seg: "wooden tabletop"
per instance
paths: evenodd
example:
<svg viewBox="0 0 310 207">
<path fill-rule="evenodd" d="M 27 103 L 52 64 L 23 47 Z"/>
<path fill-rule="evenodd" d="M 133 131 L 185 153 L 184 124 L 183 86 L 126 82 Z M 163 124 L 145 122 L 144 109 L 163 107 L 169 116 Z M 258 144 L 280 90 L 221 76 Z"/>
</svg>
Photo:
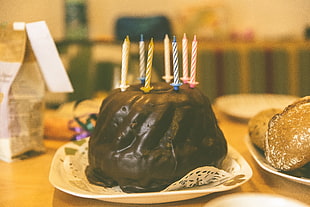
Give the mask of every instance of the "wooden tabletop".
<svg viewBox="0 0 310 207">
<path fill-rule="evenodd" d="M 73 196 L 56 189 L 50 183 L 48 179 L 51 162 L 56 150 L 67 142 L 51 139 L 46 139 L 45 144 L 47 149 L 47 153 L 24 160 L 11 163 L 6 163 L 0 160 L 0 207 L 25 206 L 38 206 L 42 207 L 57 206 L 63 207 L 72 206 L 103 206 L 122 207 L 128 206 L 133 207 L 142 205 L 130 204 L 123 204 L 106 202 L 92 199 L 87 199 Z M 199 207 L 205 205 L 208 201 L 217 197 L 229 194 L 244 192 L 258 192 L 284 196 L 296 199 L 310 205 L 310 187 L 305 185 L 296 183 L 269 173 L 261 169 L 255 162 L 251 156 L 244 142 L 245 135 L 247 134 L 247 127 L 246 123 L 231 120 L 223 116 L 218 115 L 219 122 L 220 126 L 224 133 L 229 144 L 233 146 L 244 157 L 251 167 L 253 171 L 253 178 L 238 188 L 225 192 L 216 193 L 193 199 L 163 204 L 155 204 L 151 206 L 184 206 Z"/>
</svg>

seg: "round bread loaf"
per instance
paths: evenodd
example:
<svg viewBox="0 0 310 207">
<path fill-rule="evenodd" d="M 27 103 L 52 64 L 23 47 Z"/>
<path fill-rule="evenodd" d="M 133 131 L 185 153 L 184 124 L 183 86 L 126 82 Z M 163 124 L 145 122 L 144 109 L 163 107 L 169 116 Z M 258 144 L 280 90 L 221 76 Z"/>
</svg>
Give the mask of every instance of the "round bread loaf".
<svg viewBox="0 0 310 207">
<path fill-rule="evenodd" d="M 294 170 L 303 166 L 310 161 L 310 96 L 304 97 L 285 108 L 283 112 L 274 116 L 270 121 L 266 138 L 265 149 L 265 154 L 266 158 L 270 163 L 274 167 L 280 170 L 287 171 Z"/>
<path fill-rule="evenodd" d="M 227 152 L 227 145 L 223 134 L 219 127 L 208 98 L 197 88 L 192 89 L 186 85 L 182 85 L 179 91 L 174 91 L 170 85 L 165 83 L 154 83 L 154 89 L 149 93 L 144 93 L 140 89 L 141 85 L 135 85 L 122 92 L 118 89 L 114 90 L 102 103 L 94 132 L 90 138 L 89 147 L 89 165 L 86 170 L 87 179 L 92 183 L 108 187 L 119 185 L 124 192 L 141 192 L 160 191 L 182 177 L 195 168 L 208 165 L 219 167 Z"/>
<path fill-rule="evenodd" d="M 267 109 L 260 112 L 251 118 L 248 123 L 248 128 L 250 140 L 259 148 L 264 151 L 265 149 L 265 141 L 266 133 L 268 129 L 268 124 L 272 117 L 276 114 L 282 112 L 282 110 L 280 109 L 270 108 L 272 109 Z"/>
</svg>

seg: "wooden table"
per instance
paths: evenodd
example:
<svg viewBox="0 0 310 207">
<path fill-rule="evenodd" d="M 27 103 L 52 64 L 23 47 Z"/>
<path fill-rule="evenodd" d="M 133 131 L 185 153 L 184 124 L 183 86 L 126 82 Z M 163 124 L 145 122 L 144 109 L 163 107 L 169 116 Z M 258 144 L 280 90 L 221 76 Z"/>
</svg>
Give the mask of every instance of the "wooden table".
<svg viewBox="0 0 310 207">
<path fill-rule="evenodd" d="M 97 200 L 81 198 L 73 196 L 56 189 L 50 184 L 48 179 L 50 166 L 54 154 L 58 148 L 67 142 L 49 139 L 45 139 L 45 143 L 47 150 L 45 154 L 25 160 L 11 163 L 6 163 L 0 160 L 0 207 L 27 206 L 27 207 L 38 206 L 43 207 L 55 206 L 59 207 L 76 206 L 113 206 L 117 207 L 128 206 L 132 207 L 142 205 L 110 203 Z M 247 192 L 258 192 L 285 196 L 299 200 L 310 205 L 310 187 L 305 185 L 299 184 L 271 174 L 262 170 L 255 162 L 252 158 L 244 143 L 244 138 L 247 132 L 247 124 L 231 120 L 223 116 L 218 116 L 219 122 L 228 142 L 236 149 L 238 150 L 250 165 L 253 171 L 253 175 L 252 179 L 238 188 L 225 192 L 217 193 L 189 200 L 163 204 L 157 204 L 151 206 L 186 206 L 197 207 L 202 206 L 212 199 L 221 196 L 234 193 Z"/>
</svg>

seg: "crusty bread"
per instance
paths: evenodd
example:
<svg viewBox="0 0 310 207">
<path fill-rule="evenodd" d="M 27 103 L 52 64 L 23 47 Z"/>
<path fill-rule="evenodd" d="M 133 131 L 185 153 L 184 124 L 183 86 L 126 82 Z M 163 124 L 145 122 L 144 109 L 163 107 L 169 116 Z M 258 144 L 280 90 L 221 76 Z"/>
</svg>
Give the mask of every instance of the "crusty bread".
<svg viewBox="0 0 310 207">
<path fill-rule="evenodd" d="M 265 139 L 266 133 L 268 129 L 268 124 L 272 117 L 276 114 L 282 112 L 282 110 L 280 109 L 270 108 L 272 109 L 267 109 L 260 112 L 251 118 L 248 123 L 248 130 L 250 139 L 252 142 L 254 144 L 259 148 L 262 150 L 265 150 L 265 146 L 264 148 L 265 143 Z"/>
<path fill-rule="evenodd" d="M 295 102 L 284 109 L 282 113 L 276 115 L 270 120 L 266 136 L 265 143 L 265 154 L 266 158 L 270 163 L 274 167 L 280 170 L 287 171 L 293 170 L 302 167 L 310 161 L 310 96 L 308 96 L 300 99 Z"/>
</svg>

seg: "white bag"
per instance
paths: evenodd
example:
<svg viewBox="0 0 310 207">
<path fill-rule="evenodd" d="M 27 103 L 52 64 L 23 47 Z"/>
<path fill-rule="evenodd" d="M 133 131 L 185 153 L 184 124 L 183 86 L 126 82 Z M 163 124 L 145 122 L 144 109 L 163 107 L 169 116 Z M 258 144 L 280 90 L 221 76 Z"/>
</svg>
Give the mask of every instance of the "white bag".
<svg viewBox="0 0 310 207">
<path fill-rule="evenodd" d="M 43 142 L 44 131 L 43 126 L 43 119 L 45 84 L 51 92 L 73 92 L 72 86 L 58 54 L 55 44 L 44 21 L 29 24 L 17 23 L 0 27 L 0 159 L 10 162 L 16 159 L 22 159 L 34 154 L 41 153 L 45 150 Z"/>
</svg>

